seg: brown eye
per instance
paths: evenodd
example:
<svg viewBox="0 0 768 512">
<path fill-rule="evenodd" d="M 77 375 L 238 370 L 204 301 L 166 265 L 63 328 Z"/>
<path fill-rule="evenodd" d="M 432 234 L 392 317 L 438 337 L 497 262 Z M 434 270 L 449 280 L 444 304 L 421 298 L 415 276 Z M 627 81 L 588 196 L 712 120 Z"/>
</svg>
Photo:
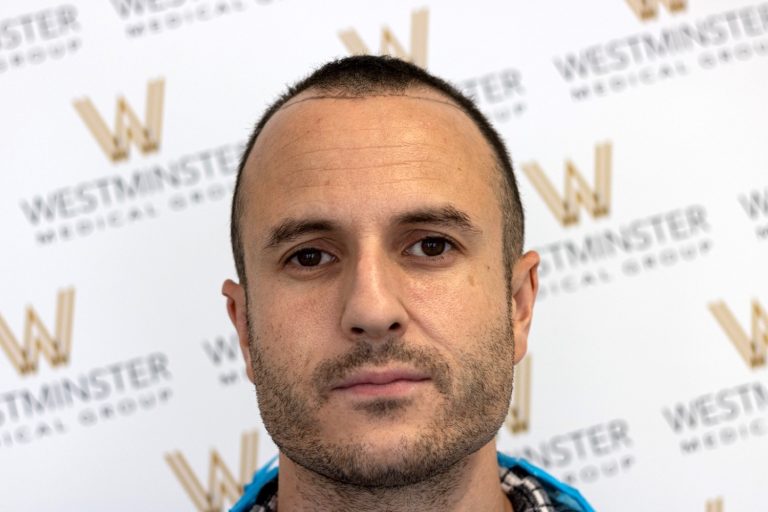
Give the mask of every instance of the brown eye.
<svg viewBox="0 0 768 512">
<path fill-rule="evenodd" d="M 303 267 L 312 267 L 323 263 L 323 250 L 309 248 L 307 249 L 303 249 L 294 254 L 294 255 L 290 260 Z"/>
<path fill-rule="evenodd" d="M 423 253 L 427 256 L 437 256 L 441 254 L 445 251 L 446 245 L 446 240 L 441 238 L 427 238 L 421 241 L 421 248 Z"/>
<path fill-rule="evenodd" d="M 430 258 L 434 258 L 443 255 L 454 248 L 453 244 L 445 238 L 441 237 L 426 237 L 409 247 L 407 252 L 414 256 Z"/>
</svg>

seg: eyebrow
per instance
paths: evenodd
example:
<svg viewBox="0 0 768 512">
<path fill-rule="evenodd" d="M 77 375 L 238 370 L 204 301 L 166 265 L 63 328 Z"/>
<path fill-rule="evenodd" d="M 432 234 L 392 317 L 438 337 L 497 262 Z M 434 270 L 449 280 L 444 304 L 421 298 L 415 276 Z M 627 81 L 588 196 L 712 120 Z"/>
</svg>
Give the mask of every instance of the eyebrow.
<svg viewBox="0 0 768 512">
<path fill-rule="evenodd" d="M 329 220 L 321 219 L 306 219 L 302 220 L 292 219 L 287 219 L 272 229 L 265 245 L 265 249 L 271 249 L 283 244 L 294 240 L 308 233 L 325 233 L 339 230 L 339 225 Z"/>
<path fill-rule="evenodd" d="M 441 207 L 420 209 L 403 213 L 396 216 L 394 222 L 399 225 L 420 224 L 426 224 L 457 228 L 463 231 L 474 234 L 481 233 L 480 229 L 471 222 L 469 215 L 451 205 Z M 342 230 L 338 223 L 325 219 L 296 219 L 290 218 L 283 221 L 272 229 L 265 245 L 265 249 L 272 249 L 281 245 L 295 240 L 304 235 L 312 233 L 326 233 Z"/>
<path fill-rule="evenodd" d="M 471 222 L 469 215 L 462 211 L 451 205 L 441 207 L 421 209 L 414 211 L 401 214 L 396 217 L 396 224 L 428 224 L 456 228 L 471 233 L 481 233 L 481 230 Z"/>
</svg>

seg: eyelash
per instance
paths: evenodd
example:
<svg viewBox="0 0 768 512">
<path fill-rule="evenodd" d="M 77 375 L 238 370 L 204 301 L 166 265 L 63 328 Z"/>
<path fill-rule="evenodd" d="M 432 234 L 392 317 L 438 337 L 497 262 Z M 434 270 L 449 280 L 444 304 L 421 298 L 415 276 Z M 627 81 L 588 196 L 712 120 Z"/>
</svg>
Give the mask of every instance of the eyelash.
<svg viewBox="0 0 768 512">
<path fill-rule="evenodd" d="M 310 246 L 308 247 L 304 247 L 290 254 L 286 260 L 285 266 L 290 265 L 302 271 L 309 271 L 317 268 L 326 266 L 327 264 L 337 260 L 337 258 L 327 251 Z M 317 251 L 320 253 L 321 261 L 316 265 L 303 265 L 293 261 L 296 259 L 305 251 Z M 330 262 L 327 261 L 323 262 L 324 256 L 330 256 L 331 260 Z"/>
<path fill-rule="evenodd" d="M 428 240 L 433 241 L 444 242 L 446 245 L 445 250 L 440 254 L 433 256 L 426 255 L 422 256 L 414 256 L 418 258 L 424 258 L 433 261 L 440 261 L 444 259 L 449 252 L 456 250 L 457 244 L 448 237 L 436 235 L 422 237 L 421 238 L 406 248 L 406 254 L 410 249 L 423 243 Z"/>
<path fill-rule="evenodd" d="M 314 247 L 310 246 L 304 247 L 293 252 L 285 259 L 285 266 L 290 265 L 302 271 L 311 271 L 324 266 L 339 259 L 327 251 Z M 458 249 L 458 244 L 452 239 L 446 236 L 438 235 L 430 235 L 421 238 L 409 245 L 403 253 L 405 255 L 409 255 L 409 251 L 413 247 L 423 243 L 428 240 L 442 242 L 446 244 L 444 251 L 440 254 L 433 256 L 423 255 L 425 256 L 415 256 L 410 254 L 416 258 L 439 262 L 446 258 L 446 254 Z M 317 251 L 321 253 L 321 261 L 316 265 L 302 265 L 295 261 L 303 251 Z M 329 256 L 333 260 L 324 262 L 322 260 L 324 256 Z"/>
</svg>

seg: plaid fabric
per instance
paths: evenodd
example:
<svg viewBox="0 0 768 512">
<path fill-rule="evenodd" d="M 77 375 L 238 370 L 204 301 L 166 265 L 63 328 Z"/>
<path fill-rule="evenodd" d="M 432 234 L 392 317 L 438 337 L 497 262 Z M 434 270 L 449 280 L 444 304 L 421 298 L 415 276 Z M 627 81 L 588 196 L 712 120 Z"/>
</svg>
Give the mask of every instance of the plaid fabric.
<svg viewBox="0 0 768 512">
<path fill-rule="evenodd" d="M 519 467 L 508 468 L 499 466 L 502 489 L 508 497 L 512 505 L 514 512 L 581 512 L 581 509 L 573 508 L 557 500 L 552 501 L 550 494 L 538 479 L 529 474 Z"/>
<path fill-rule="evenodd" d="M 259 494 L 255 505 L 252 507 L 250 512 L 277 512 L 277 484 L 278 480 L 277 476 L 275 478 L 264 485 Z"/>
<path fill-rule="evenodd" d="M 547 490 L 538 480 L 519 467 L 510 468 L 499 466 L 499 475 L 502 489 L 508 497 L 513 507 L 514 512 L 580 512 L 580 510 L 558 502 L 553 503 Z M 262 488 L 255 505 L 251 508 L 250 512 L 277 512 L 277 476 Z"/>
</svg>

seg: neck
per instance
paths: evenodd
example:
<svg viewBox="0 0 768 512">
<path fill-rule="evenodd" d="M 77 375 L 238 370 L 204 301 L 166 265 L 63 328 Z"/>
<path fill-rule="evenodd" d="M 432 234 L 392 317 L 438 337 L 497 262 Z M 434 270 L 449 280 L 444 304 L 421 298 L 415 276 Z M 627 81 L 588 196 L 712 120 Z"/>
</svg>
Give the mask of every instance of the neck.
<svg viewBox="0 0 768 512">
<path fill-rule="evenodd" d="M 396 510 L 406 512 L 454 512 L 472 510 L 480 510 L 492 512 L 512 512 L 511 506 L 500 486 L 495 447 L 495 442 L 491 441 L 481 449 L 461 460 L 445 472 L 409 486 L 390 488 L 378 488 L 360 487 L 335 481 L 298 465 L 281 453 L 278 487 L 278 512 L 301 512 L 305 511 L 330 512 L 375 512 Z"/>
</svg>

